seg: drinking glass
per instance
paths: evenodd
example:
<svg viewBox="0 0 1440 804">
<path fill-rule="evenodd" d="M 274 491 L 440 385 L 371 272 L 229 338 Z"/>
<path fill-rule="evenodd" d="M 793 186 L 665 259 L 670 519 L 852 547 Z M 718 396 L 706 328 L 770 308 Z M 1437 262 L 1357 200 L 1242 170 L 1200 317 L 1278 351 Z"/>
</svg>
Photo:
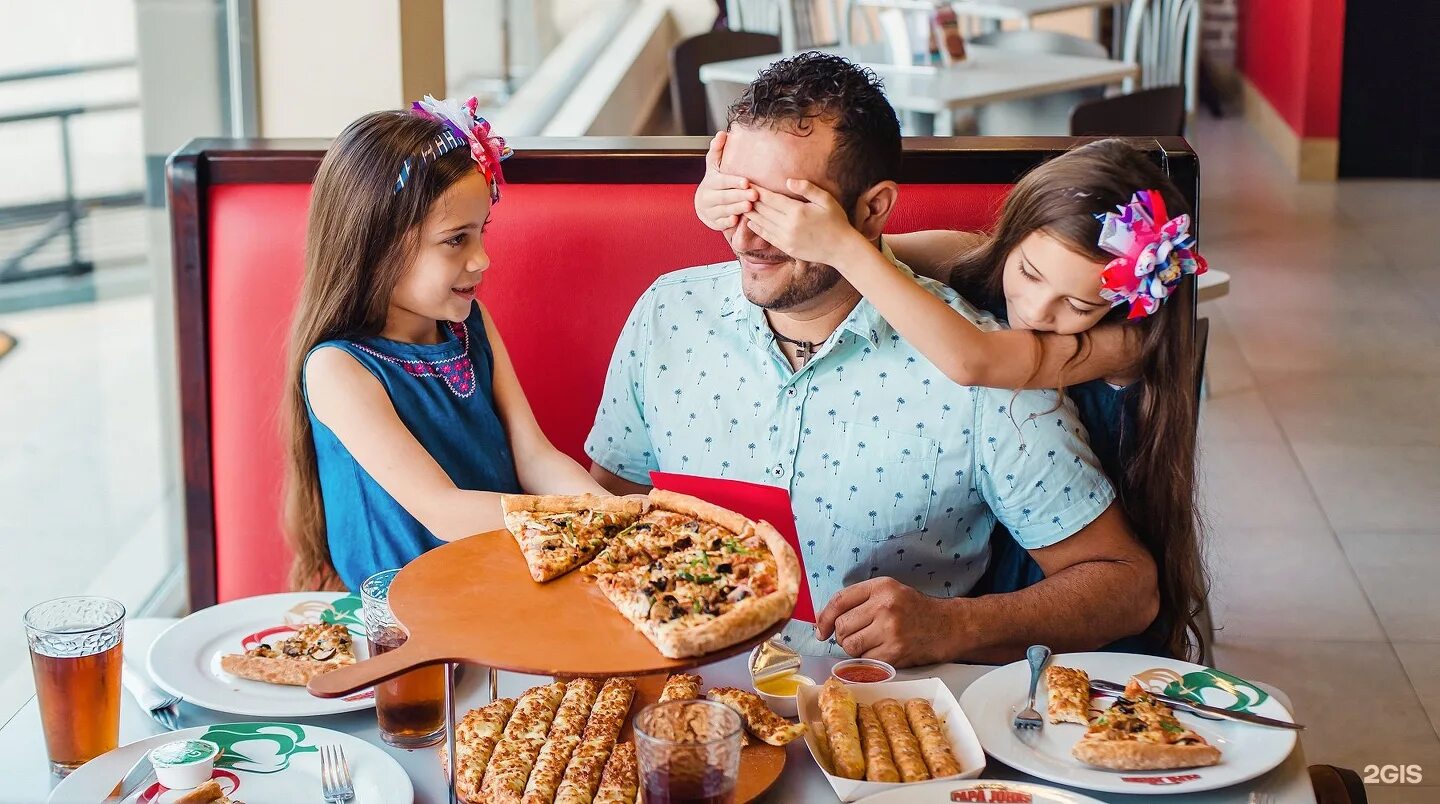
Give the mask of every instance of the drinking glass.
<svg viewBox="0 0 1440 804">
<path fill-rule="evenodd" d="M 398 748 L 413 749 L 435 745 L 445 737 L 445 716 L 446 666 L 439 664 L 410 671 L 375 686 L 377 716 L 382 739 L 387 743 Z M 386 570 L 371 576 L 361 585 L 361 595 L 368 642 L 373 657 L 403 646 L 409 634 L 393 615 L 388 600 L 390 585 L 399 570 Z"/>
<path fill-rule="evenodd" d="M 63 597 L 37 604 L 23 615 L 51 772 L 61 778 L 90 760 L 118 747 L 123 633 L 125 609 L 118 601 L 101 597 Z"/>
<path fill-rule="evenodd" d="M 740 756 L 741 718 L 726 705 L 704 700 L 685 700 L 653 704 L 642 709 L 633 722 L 641 784 L 646 804 L 730 804 L 734 799 Z"/>
</svg>

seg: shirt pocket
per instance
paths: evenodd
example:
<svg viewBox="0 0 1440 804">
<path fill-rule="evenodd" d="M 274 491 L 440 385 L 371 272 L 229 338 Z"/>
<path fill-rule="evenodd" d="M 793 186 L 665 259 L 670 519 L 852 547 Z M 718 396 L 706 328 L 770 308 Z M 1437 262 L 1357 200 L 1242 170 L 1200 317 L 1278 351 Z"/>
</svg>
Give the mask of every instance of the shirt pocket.
<svg viewBox="0 0 1440 804">
<path fill-rule="evenodd" d="M 844 430 L 841 475 L 849 487 L 843 491 L 848 498 L 835 522 L 842 532 L 875 542 L 883 542 L 921 531 L 926 527 L 933 495 L 934 475 L 939 453 L 939 443 L 933 439 L 861 423 L 842 423 Z"/>
</svg>

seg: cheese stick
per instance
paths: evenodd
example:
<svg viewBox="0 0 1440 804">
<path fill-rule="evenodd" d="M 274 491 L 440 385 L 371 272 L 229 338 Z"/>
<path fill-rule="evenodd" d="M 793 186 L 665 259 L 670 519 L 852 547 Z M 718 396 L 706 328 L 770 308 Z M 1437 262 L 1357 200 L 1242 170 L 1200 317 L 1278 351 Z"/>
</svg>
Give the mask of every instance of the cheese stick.
<svg viewBox="0 0 1440 804">
<path fill-rule="evenodd" d="M 516 706 L 516 699 L 504 698 L 470 711 L 457 723 L 455 744 L 458 761 L 455 771 L 456 793 L 462 802 L 478 802 L 481 798 L 482 782 L 490 759 Z M 448 774 L 449 757 L 443 745 L 440 750 L 443 770 Z"/>
<path fill-rule="evenodd" d="M 660 703 L 678 700 L 692 700 L 700 697 L 699 689 L 701 682 L 701 676 L 685 673 L 687 674 L 676 674 L 669 676 L 658 699 Z"/>
<path fill-rule="evenodd" d="M 616 745 L 605 765 L 600 784 L 594 799 L 594 804 L 631 804 L 638 794 L 639 785 L 637 757 L 635 743 L 627 741 Z"/>
<path fill-rule="evenodd" d="M 583 678 L 570 681 L 541 752 L 537 758 L 524 791 L 523 804 L 551 804 L 573 752 L 580 742 L 582 733 L 598 695 L 599 685 L 594 679 Z"/>
<path fill-rule="evenodd" d="M 924 761 L 931 775 L 936 778 L 959 774 L 961 767 L 954 754 L 932 706 L 927 700 L 917 698 L 908 700 L 905 705 L 906 714 L 912 730 L 919 740 Z"/>
<path fill-rule="evenodd" d="M 827 730 L 823 721 L 817 721 L 809 725 L 814 735 L 818 762 L 827 773 L 834 775 L 833 760 Z"/>
<path fill-rule="evenodd" d="M 519 804 L 534 763 L 542 749 L 557 709 L 564 697 L 566 684 L 558 681 L 549 685 L 533 688 L 522 695 L 492 756 L 482 784 L 482 798 L 492 804 Z"/>
<path fill-rule="evenodd" d="M 635 688 L 634 679 L 625 677 L 612 677 L 604 683 L 583 733 L 580 743 L 571 758 L 556 794 L 555 804 L 592 804 L 606 762 L 615 744 L 633 699 Z"/>
<path fill-rule="evenodd" d="M 890 746 L 893 759 L 905 783 L 930 779 L 930 775 L 924 761 L 919 742 L 911 731 L 905 711 L 896 700 L 887 698 L 872 704 Z"/>
<path fill-rule="evenodd" d="M 859 780 L 865 776 L 865 764 L 857 724 L 857 704 L 852 694 L 839 679 L 831 678 L 822 687 L 819 698 L 821 713 L 827 731 L 835 774 L 844 778 Z"/>
<path fill-rule="evenodd" d="M 873 708 L 866 704 L 858 704 L 858 718 L 860 738 L 865 758 L 866 774 L 866 781 L 892 783 L 901 781 L 901 776 L 893 761 L 888 741 Z"/>
</svg>

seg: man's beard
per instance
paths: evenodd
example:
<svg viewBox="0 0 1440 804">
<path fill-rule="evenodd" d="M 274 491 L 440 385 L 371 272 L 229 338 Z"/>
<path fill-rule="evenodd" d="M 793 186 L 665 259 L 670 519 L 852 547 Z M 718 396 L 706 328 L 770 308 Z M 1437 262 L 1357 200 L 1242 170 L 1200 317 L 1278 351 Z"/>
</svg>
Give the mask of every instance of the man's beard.
<svg viewBox="0 0 1440 804">
<path fill-rule="evenodd" d="M 742 288 L 748 301 L 764 309 L 784 311 L 791 309 L 817 298 L 837 285 L 842 279 L 841 274 L 831 266 L 817 263 L 810 263 L 808 269 L 802 272 L 771 298 L 758 298 L 742 283 Z"/>
</svg>

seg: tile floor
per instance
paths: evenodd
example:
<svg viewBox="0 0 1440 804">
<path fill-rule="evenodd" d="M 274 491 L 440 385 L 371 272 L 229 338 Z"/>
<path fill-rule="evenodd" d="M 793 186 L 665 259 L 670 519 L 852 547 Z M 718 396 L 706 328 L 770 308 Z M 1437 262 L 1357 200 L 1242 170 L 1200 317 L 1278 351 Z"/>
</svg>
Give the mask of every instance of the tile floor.
<svg viewBox="0 0 1440 804">
<path fill-rule="evenodd" d="M 1421 786 L 1371 788 L 1371 802 L 1440 802 L 1440 480 L 1440 424 L 1426 404 L 1440 397 L 1440 264 L 1428 227 L 1440 202 L 1440 183 L 1361 182 L 1298 185 L 1284 176 L 1274 155 L 1241 122 L 1201 120 L 1193 140 L 1202 157 L 1202 239 L 1208 260 L 1233 274 L 1232 294 L 1201 309 L 1212 320 L 1209 387 L 1201 435 L 1220 666 L 1287 689 L 1309 730 L 1303 736 L 1309 761 L 1349 766 L 1420 764 L 1425 778 Z M 68 309 L 0 315 L 0 326 L 22 336 L 22 349 L 0 362 L 0 523 L 25 572 L 0 585 L 0 623 L 16 621 L 20 604 L 99 573 L 121 544 L 167 527 L 153 516 L 166 493 L 156 442 L 151 306 L 141 298 Z M 0 640 L 0 680 L 23 658 L 23 646 L 10 628 Z"/>
<path fill-rule="evenodd" d="M 1437 802 L 1440 797 L 1440 586 L 1440 428 L 1428 405 L 1440 392 L 1440 262 L 1422 235 L 1440 198 L 1440 182 L 1364 182 L 1300 185 L 1286 179 L 1272 155 L 1243 124 L 1202 120 L 1192 141 L 1202 157 L 1201 239 L 1209 261 L 1233 275 L 1232 294 L 1201 308 L 1211 320 L 1210 385 L 1201 431 L 1217 636 L 1217 663 L 1235 673 L 1269 681 L 1288 691 L 1308 728 L 1303 739 L 1309 761 L 1349 766 L 1420 764 L 1425 775 L 1421 786 L 1369 788 L 1371 802 Z"/>
</svg>

